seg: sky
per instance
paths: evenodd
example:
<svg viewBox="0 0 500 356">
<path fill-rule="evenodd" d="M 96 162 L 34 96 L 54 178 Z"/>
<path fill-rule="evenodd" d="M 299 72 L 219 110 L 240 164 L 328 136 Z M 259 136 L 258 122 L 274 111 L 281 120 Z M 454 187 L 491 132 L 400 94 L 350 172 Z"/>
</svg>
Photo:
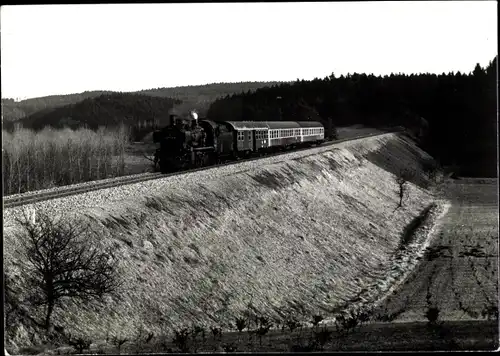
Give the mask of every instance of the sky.
<svg viewBox="0 0 500 356">
<path fill-rule="evenodd" d="M 486 67 L 497 53 L 497 1 L 447 1 L 375 2 L 208 3 L 56 5 L 23 5 L 1 6 L 0 13 L 2 98 L 27 98 L 96 90 L 133 91 L 153 88 L 204 84 L 218 82 L 263 81 L 290 81 L 358 72 L 379 75 L 394 73 L 416 73 L 471 72 L 477 62 Z"/>
</svg>

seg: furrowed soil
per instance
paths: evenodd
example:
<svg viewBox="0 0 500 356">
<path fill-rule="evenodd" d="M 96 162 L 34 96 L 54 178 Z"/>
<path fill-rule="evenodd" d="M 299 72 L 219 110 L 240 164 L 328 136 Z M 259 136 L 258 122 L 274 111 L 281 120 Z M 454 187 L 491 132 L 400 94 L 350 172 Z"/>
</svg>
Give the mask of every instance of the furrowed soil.
<svg viewBox="0 0 500 356">
<path fill-rule="evenodd" d="M 68 304 L 54 312 L 54 323 L 59 330 L 96 341 L 118 337 L 134 340 L 140 330 L 158 335 L 170 334 L 173 330 L 194 325 L 206 327 L 216 326 L 234 330 L 235 319 L 249 312 L 280 321 L 291 311 L 302 320 L 311 320 L 312 315 L 321 314 L 327 318 L 351 306 L 378 303 L 389 310 L 398 309 L 400 302 L 383 299 L 411 272 L 430 240 L 434 222 L 448 207 L 447 202 L 426 188 L 429 182 L 422 171 L 422 162 L 429 157 L 403 135 L 386 135 L 342 143 L 326 149 L 311 149 L 310 153 L 292 154 L 234 173 L 195 182 L 191 179 L 164 190 L 151 191 L 149 196 L 134 196 L 116 203 L 79 211 L 79 216 L 92 222 L 104 245 L 113 246 L 125 283 L 122 295 L 107 298 L 101 306 L 79 306 Z M 14 297 L 19 305 L 16 314 L 7 323 L 7 351 L 41 343 L 40 331 L 30 319 L 43 320 L 43 309 L 35 310 L 24 303 L 28 288 L 18 267 L 19 251 L 11 233 L 5 233 L 5 264 L 12 273 Z M 469 257 L 471 253 L 499 254 L 486 239 L 489 227 L 484 238 L 469 238 L 470 248 L 452 250 L 458 257 L 461 252 L 469 254 L 452 265 L 466 270 L 472 262 L 475 272 L 467 274 L 483 282 L 483 288 L 470 287 L 486 304 L 488 294 L 491 302 L 492 275 L 484 257 Z M 431 301 L 438 303 L 445 298 L 436 294 L 444 287 L 437 285 L 451 283 L 458 288 L 470 288 L 456 274 L 444 280 L 438 273 L 451 270 L 447 260 L 434 268 Z M 395 174 L 404 169 L 413 169 L 417 174 L 408 185 L 408 192 L 401 207 L 396 210 L 399 200 Z M 425 225 L 402 253 L 401 241 L 408 238 L 408 226 L 426 210 L 431 209 Z M 420 297 L 410 293 L 416 302 L 415 307 L 404 312 L 413 321 L 425 306 L 417 303 Z M 463 296 L 463 305 L 472 306 L 471 301 L 469 296 Z M 450 245 L 456 237 L 444 235 L 445 241 Z M 417 291 L 428 289 L 415 287 Z"/>
</svg>

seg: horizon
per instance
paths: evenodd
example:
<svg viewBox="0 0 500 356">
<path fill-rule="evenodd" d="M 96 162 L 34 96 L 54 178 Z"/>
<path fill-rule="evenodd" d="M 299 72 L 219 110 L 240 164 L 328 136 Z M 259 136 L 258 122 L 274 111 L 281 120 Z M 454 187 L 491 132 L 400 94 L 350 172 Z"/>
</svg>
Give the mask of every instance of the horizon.
<svg viewBox="0 0 500 356">
<path fill-rule="evenodd" d="M 1 7 L 2 99 L 22 100 L 55 95 L 67 95 L 91 91 L 131 92 L 154 89 L 242 82 L 290 82 L 326 77 L 334 73 L 336 77 L 355 73 L 379 76 L 394 74 L 412 74 L 471 73 L 477 64 L 486 67 L 497 55 L 497 28 L 496 1 L 435 1 L 433 2 L 233 3 L 54 5 L 18 5 Z"/>
</svg>

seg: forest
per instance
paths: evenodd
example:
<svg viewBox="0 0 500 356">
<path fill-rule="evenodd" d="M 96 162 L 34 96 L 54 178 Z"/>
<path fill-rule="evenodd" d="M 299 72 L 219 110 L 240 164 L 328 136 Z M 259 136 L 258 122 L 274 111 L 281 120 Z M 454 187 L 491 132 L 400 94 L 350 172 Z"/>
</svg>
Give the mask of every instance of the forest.
<svg viewBox="0 0 500 356">
<path fill-rule="evenodd" d="M 239 82 L 237 83 L 215 83 L 202 85 L 156 88 L 142 90 L 134 92 L 126 93 L 107 91 L 86 91 L 82 93 L 63 95 L 56 95 L 34 98 L 18 101 L 8 98 L 2 100 L 2 122 L 7 123 L 28 117 L 36 113 L 48 113 L 53 109 L 76 104 L 85 100 L 99 97 L 103 95 L 119 94 L 124 95 L 136 94 L 144 96 L 151 96 L 175 99 L 184 103 L 184 105 L 194 105 L 203 115 L 213 101 L 219 97 L 242 92 L 253 91 L 259 88 L 281 83 L 279 82 Z"/>
<path fill-rule="evenodd" d="M 386 76 L 378 76 L 354 73 L 338 77 L 333 73 L 327 77 L 308 81 L 299 79 L 293 83 L 283 83 L 251 92 L 229 95 L 214 101 L 207 112 L 207 118 L 238 121 L 243 120 L 317 120 L 326 124 L 329 116 L 337 127 L 358 124 L 374 127 L 401 126 L 417 130 L 421 135 L 419 145 L 438 160 L 441 165 L 454 167 L 457 175 L 468 176 L 497 177 L 497 121 L 496 80 L 497 56 L 485 68 L 476 65 L 470 73 L 414 74 L 393 74 Z"/>
</svg>

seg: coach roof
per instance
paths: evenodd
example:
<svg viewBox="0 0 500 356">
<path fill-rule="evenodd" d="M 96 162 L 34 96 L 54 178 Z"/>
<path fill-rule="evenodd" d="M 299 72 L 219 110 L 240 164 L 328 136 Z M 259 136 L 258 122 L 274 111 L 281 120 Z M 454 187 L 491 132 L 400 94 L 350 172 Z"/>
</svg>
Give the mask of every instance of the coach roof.
<svg viewBox="0 0 500 356">
<path fill-rule="evenodd" d="M 324 127 L 324 125 L 322 123 L 313 121 L 300 121 L 298 122 L 297 122 L 299 126 L 304 128 L 317 127 Z"/>
<path fill-rule="evenodd" d="M 258 130 L 279 129 L 300 128 L 299 123 L 291 121 L 227 121 L 226 123 L 230 125 L 234 130 Z"/>
</svg>

